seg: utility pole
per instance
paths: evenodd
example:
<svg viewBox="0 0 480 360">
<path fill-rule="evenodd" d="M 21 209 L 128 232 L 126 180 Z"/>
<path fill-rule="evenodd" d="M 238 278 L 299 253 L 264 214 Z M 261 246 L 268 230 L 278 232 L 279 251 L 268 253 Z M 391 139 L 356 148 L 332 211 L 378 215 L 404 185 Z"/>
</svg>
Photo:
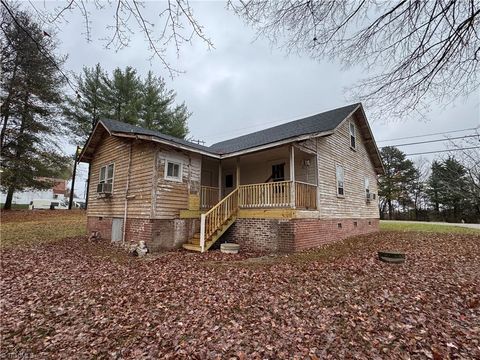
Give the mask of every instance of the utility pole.
<svg viewBox="0 0 480 360">
<path fill-rule="evenodd" d="M 74 159 L 74 164 L 73 171 L 71 188 L 70 192 L 68 209 L 71 210 L 72 208 L 74 192 L 75 182 L 76 172 L 78 156 L 81 150 L 81 146 L 77 146 Z"/>
</svg>

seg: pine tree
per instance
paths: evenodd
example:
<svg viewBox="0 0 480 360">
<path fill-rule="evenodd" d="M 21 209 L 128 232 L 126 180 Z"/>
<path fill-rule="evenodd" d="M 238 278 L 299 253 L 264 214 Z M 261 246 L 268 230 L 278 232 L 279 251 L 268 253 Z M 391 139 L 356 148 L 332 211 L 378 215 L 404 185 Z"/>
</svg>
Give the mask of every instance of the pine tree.
<svg viewBox="0 0 480 360">
<path fill-rule="evenodd" d="M 52 185 L 37 179 L 41 177 L 55 177 L 65 172 L 68 167 L 68 158 L 62 155 L 56 145 L 58 137 L 62 134 L 62 124 L 58 119 L 58 112 L 62 99 L 62 90 L 64 83 L 64 77 L 58 69 L 65 60 L 54 54 L 56 45 L 52 35 L 46 36 L 44 32 L 31 18 L 28 13 L 9 8 L 13 15 L 3 6 L 2 11 L 2 33 L 0 37 L 2 52 L 1 64 L 2 68 L 1 91 L 1 127 L 0 142 L 2 179 L 0 188 L 7 193 L 4 209 L 10 209 L 14 192 L 30 188 L 37 189 L 47 188 Z"/>
<path fill-rule="evenodd" d="M 100 118 L 107 116 L 106 84 L 105 79 L 107 76 L 99 64 L 93 68 L 83 67 L 83 73 L 76 79 L 78 87 L 76 95 L 67 97 L 63 109 L 63 115 L 67 120 L 67 124 L 70 129 L 77 137 L 76 142 L 81 142 L 85 140 Z"/>
<path fill-rule="evenodd" d="M 97 64 L 95 68 L 84 68 L 82 75 L 77 78 L 78 86 L 78 94 L 70 96 L 64 109 L 64 115 L 68 121 L 69 127 L 82 140 L 76 142 L 84 142 L 95 125 L 97 121 L 103 117 L 110 118 L 161 132 L 168 135 L 183 138 L 187 135 L 188 131 L 187 121 L 191 114 L 184 103 L 175 106 L 176 92 L 167 89 L 164 79 L 156 76 L 150 70 L 143 81 L 137 74 L 135 69 L 128 67 L 123 71 L 117 67 L 110 76 Z"/>
<path fill-rule="evenodd" d="M 413 162 L 407 159 L 404 153 L 397 148 L 390 146 L 382 148 L 381 155 L 385 170 L 385 174 L 380 177 L 379 184 L 379 193 L 388 209 L 389 219 L 393 218 L 394 201 L 395 201 L 403 205 L 404 207 L 407 206 L 410 200 L 409 195 L 413 181 L 417 174 Z"/>
</svg>

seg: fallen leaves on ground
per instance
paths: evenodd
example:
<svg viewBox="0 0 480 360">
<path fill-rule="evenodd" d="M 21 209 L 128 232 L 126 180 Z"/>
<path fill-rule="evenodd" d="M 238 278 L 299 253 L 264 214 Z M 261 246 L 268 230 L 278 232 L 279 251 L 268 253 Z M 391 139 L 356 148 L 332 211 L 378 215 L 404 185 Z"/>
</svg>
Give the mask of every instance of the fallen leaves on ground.
<svg viewBox="0 0 480 360">
<path fill-rule="evenodd" d="M 248 258 L 259 254 L 241 254 L 233 256 L 212 252 L 201 254 L 178 251 L 143 259 L 133 258 L 105 243 L 89 243 L 83 237 L 29 247 L 15 247 L 2 250 L 1 303 L 1 356 L 7 357 L 15 355 L 45 357 L 80 358 L 142 358 L 150 357 L 173 358 L 191 357 L 198 358 L 351 358 L 368 359 L 391 358 L 480 358 L 480 237 L 473 235 L 384 232 L 355 238 L 308 252 L 286 256 L 262 257 L 255 262 Z M 407 251 L 407 261 L 403 264 L 389 264 L 377 261 L 376 250 L 394 249 Z"/>
</svg>

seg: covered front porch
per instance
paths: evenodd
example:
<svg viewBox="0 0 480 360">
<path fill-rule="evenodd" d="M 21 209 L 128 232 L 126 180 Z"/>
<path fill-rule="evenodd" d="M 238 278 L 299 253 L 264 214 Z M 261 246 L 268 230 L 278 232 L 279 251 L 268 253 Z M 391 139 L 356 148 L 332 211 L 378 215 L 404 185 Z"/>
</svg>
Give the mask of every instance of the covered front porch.
<svg viewBox="0 0 480 360">
<path fill-rule="evenodd" d="M 246 209 L 263 208 L 267 209 L 276 208 L 286 208 L 312 210 L 317 210 L 318 203 L 317 198 L 317 189 L 318 177 L 316 153 L 308 149 L 298 147 L 294 145 L 289 145 L 259 152 L 252 154 L 240 155 L 233 158 L 218 160 L 206 157 L 202 158 L 201 183 L 199 194 L 199 210 L 204 211 L 209 210 L 235 190 L 237 194 L 237 208 Z"/>
</svg>

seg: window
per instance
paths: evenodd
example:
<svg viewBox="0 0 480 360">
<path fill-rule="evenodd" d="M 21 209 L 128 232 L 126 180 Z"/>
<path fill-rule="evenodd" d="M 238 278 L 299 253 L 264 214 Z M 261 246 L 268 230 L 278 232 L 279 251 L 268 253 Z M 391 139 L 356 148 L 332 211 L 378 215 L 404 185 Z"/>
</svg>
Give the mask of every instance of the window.
<svg viewBox="0 0 480 360">
<path fill-rule="evenodd" d="M 168 160 L 166 161 L 165 178 L 165 179 L 174 181 L 178 181 L 181 182 L 182 180 L 182 164 L 179 162 Z"/>
<path fill-rule="evenodd" d="M 233 174 L 227 174 L 225 177 L 225 187 L 228 188 L 232 188 L 233 186 Z"/>
<path fill-rule="evenodd" d="M 350 142 L 350 147 L 354 149 L 356 149 L 356 128 L 354 123 L 352 122 L 349 123 Z"/>
<path fill-rule="evenodd" d="M 367 177 L 364 178 L 365 194 L 366 198 L 369 199 L 370 197 L 370 193 L 369 178 Z"/>
<path fill-rule="evenodd" d="M 336 170 L 337 190 L 337 195 L 340 196 L 344 196 L 344 168 L 340 165 L 336 165 Z"/>
<path fill-rule="evenodd" d="M 107 183 L 113 183 L 114 171 L 114 163 L 106 165 L 102 167 L 101 166 L 100 173 L 99 182 L 100 184 Z"/>
<path fill-rule="evenodd" d="M 280 164 L 272 165 L 272 179 L 274 182 L 283 181 L 285 180 L 284 166 L 285 164 L 284 163 Z"/>
</svg>

